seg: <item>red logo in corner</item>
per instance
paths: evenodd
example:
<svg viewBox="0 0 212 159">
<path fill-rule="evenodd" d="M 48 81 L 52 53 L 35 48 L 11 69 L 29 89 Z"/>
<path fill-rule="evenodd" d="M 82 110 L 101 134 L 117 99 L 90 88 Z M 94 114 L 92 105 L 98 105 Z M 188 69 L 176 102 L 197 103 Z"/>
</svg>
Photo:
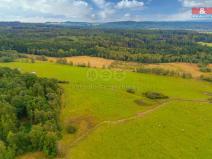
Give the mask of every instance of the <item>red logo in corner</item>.
<svg viewBox="0 0 212 159">
<path fill-rule="evenodd" d="M 212 16 L 212 7 L 210 8 L 192 8 L 192 14 L 195 15 L 210 15 L 211 14 Z"/>
</svg>

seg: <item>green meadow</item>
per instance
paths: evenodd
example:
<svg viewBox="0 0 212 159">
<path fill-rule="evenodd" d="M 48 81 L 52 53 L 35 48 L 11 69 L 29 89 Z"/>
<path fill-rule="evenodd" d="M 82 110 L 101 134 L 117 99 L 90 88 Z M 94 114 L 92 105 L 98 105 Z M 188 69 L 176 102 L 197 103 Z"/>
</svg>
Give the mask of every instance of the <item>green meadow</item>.
<svg viewBox="0 0 212 159">
<path fill-rule="evenodd" d="M 61 121 L 63 128 L 63 137 L 58 144 L 59 154 L 59 158 L 70 159 L 132 159 L 161 159 L 186 159 L 191 158 L 204 159 L 211 158 L 212 154 L 212 104 L 207 100 L 212 97 L 212 84 L 194 79 L 186 79 L 128 72 L 121 72 L 104 69 L 84 68 L 45 62 L 28 63 L 22 62 L 14 62 L 12 63 L 1 63 L 0 66 L 13 68 L 17 68 L 23 72 L 32 72 L 42 77 L 53 78 L 63 81 L 69 82 L 61 85 L 64 89 L 63 102 L 63 107 L 61 113 Z M 142 94 L 149 91 L 158 92 L 163 94 L 169 96 L 169 99 L 163 100 L 154 100 L 148 99 Z M 70 134 L 66 132 L 66 126 L 71 121 L 77 128 L 76 134 Z M 130 93 L 126 91 L 132 88 L 136 93 Z"/>
<path fill-rule="evenodd" d="M 212 43 L 200 42 L 199 43 L 199 44 L 204 45 L 211 47 L 212 47 Z"/>
<path fill-rule="evenodd" d="M 212 155 L 212 128 L 211 124 L 212 120 L 211 115 L 212 109 L 211 104 L 206 104 L 187 102 L 172 102 L 159 110 L 145 117 L 126 123 L 115 125 L 106 125 L 101 127 L 92 134 L 85 140 L 80 143 L 69 152 L 69 156 L 78 159 L 89 159 L 98 158 L 105 159 L 110 158 L 119 159 L 128 159 L 133 158 L 138 159 L 142 158 L 147 159 L 186 159 L 190 158 L 197 159 L 210 159 Z"/>
</svg>

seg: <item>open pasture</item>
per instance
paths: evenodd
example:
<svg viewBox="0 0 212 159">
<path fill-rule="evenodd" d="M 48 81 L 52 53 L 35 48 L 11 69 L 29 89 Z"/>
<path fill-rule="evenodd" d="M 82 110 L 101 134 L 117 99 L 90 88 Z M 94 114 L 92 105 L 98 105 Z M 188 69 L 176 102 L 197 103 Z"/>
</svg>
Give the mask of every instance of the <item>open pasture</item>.
<svg viewBox="0 0 212 159">
<path fill-rule="evenodd" d="M 173 77 L 167 77 L 152 75 L 129 72 L 121 72 L 104 69 L 83 68 L 46 62 L 27 63 L 21 62 L 15 62 L 13 63 L 1 63 L 0 66 L 16 68 L 24 72 L 32 72 L 42 77 L 55 78 L 59 80 L 68 81 L 68 84 L 60 84 L 64 88 L 63 105 L 61 116 L 61 121 L 63 128 L 63 137 L 58 144 L 59 154 L 58 158 L 71 159 L 103 159 L 107 158 L 122 159 L 133 158 L 138 159 L 179 158 L 183 159 L 190 158 L 209 158 L 212 154 L 212 128 L 211 124 L 212 120 L 212 106 L 207 100 L 211 98 L 212 88 L 210 83 L 205 82 L 193 79 L 184 79 Z M 149 91 L 159 92 L 170 97 L 169 99 L 161 100 L 152 100 L 147 98 L 142 94 Z M 73 123 L 77 128 L 76 134 L 71 134 L 67 133 L 66 128 L 68 122 Z M 128 92 L 127 89 L 134 89 L 133 93 Z M 36 159 L 44 159 L 41 157 Z"/>
</svg>

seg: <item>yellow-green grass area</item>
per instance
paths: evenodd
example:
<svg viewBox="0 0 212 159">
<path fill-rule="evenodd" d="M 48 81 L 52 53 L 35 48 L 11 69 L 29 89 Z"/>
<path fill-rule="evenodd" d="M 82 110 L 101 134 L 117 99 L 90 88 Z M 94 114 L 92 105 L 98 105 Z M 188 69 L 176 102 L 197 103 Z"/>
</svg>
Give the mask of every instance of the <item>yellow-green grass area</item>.
<svg viewBox="0 0 212 159">
<path fill-rule="evenodd" d="M 212 47 L 212 43 L 200 42 L 199 43 L 199 44 L 204 45 L 211 47 Z"/>
<path fill-rule="evenodd" d="M 210 159 L 212 155 L 212 124 L 211 126 L 212 119 L 211 115 L 212 111 L 212 106 L 209 104 L 186 102 L 173 102 L 149 115 L 144 117 L 130 122 L 113 125 L 105 125 L 101 127 L 76 146 L 72 148 L 68 155 L 68 158 L 79 159 L 120 159 L 190 159 Z"/>
<path fill-rule="evenodd" d="M 63 127 L 63 138 L 58 145 L 62 158 L 84 159 L 119 158 L 165 158 L 179 158 L 192 157 L 198 154 L 204 158 L 211 155 L 209 149 L 212 145 L 212 128 L 211 124 L 212 116 L 212 105 L 207 102 L 207 98 L 211 98 L 212 89 L 212 85 L 209 83 L 192 79 L 185 79 L 144 74 L 129 72 L 117 72 L 109 70 L 88 68 L 75 67 L 53 63 L 43 62 L 30 63 L 18 62 L 12 63 L 0 63 L 0 66 L 6 67 L 17 68 L 24 72 L 32 72 L 42 77 L 54 78 L 61 80 L 69 81 L 69 84 L 61 84 L 64 89 L 63 106 L 61 113 L 61 120 Z M 149 113 L 139 116 L 136 114 L 152 110 L 162 103 L 160 102 L 147 99 L 142 94 L 147 91 L 159 92 L 171 97 L 167 101 L 163 101 L 163 106 Z M 75 135 L 68 134 L 65 130 L 66 124 L 70 122 L 76 125 L 78 129 Z M 96 127 L 100 123 L 107 121 L 113 121 L 130 118 L 133 116 L 137 117 L 128 121 L 113 123 L 107 122 Z M 132 87 L 135 91 L 135 94 L 129 93 L 125 90 Z M 139 106 L 135 101 L 136 99 L 142 101 Z M 76 142 L 81 136 L 85 136 Z"/>
</svg>

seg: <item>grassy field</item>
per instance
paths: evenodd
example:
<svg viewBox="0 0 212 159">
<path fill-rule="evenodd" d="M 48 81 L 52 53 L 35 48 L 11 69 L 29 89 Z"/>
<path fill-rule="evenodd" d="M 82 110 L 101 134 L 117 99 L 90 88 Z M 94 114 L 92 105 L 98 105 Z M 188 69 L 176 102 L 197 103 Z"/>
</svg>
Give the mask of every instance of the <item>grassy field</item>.
<svg viewBox="0 0 212 159">
<path fill-rule="evenodd" d="M 199 44 L 208 46 L 212 47 L 212 43 L 200 42 L 199 43 Z"/>
<path fill-rule="evenodd" d="M 75 158 L 81 159 L 86 158 L 86 159 L 101 158 L 105 159 L 110 158 L 118 159 L 127 158 L 134 158 L 138 159 L 142 158 L 147 159 L 185 159 L 189 158 L 204 159 L 210 158 L 212 154 L 212 143 L 211 138 L 212 128 L 211 124 L 212 120 L 211 116 L 212 108 L 210 104 L 203 103 L 181 102 L 172 102 L 156 112 L 154 112 L 150 115 L 140 119 L 135 120 L 131 122 L 114 125 L 106 125 L 101 127 L 85 140 L 71 150 L 69 155 Z"/>
<path fill-rule="evenodd" d="M 72 122 L 78 129 L 76 134 L 72 135 L 63 130 L 63 139 L 59 142 L 60 158 L 71 159 L 97 159 L 112 158 L 116 159 L 141 158 L 147 159 L 162 158 L 174 158 L 178 159 L 187 158 L 210 158 L 212 154 L 212 106 L 207 99 L 212 97 L 212 87 L 210 83 L 205 82 L 192 79 L 188 80 L 179 78 L 152 75 L 128 72 L 120 72 L 101 69 L 75 67 L 46 62 L 27 63 L 19 62 L 14 63 L 1 63 L 0 66 L 4 66 L 18 69 L 24 72 L 36 72 L 39 76 L 69 81 L 69 84 L 63 84 L 64 92 L 64 105 L 61 114 L 61 121 L 64 128 L 66 127 L 67 123 Z M 162 93 L 170 97 L 168 100 L 162 101 L 151 100 L 144 97 L 143 93 L 149 91 L 153 91 Z M 135 94 L 129 93 L 125 90 L 132 87 L 135 91 Z M 30 159 L 30 157 L 24 156 L 24 159 Z M 43 159 L 43 157 L 36 157 L 36 159 Z M 140 104 L 137 103 L 138 100 L 143 102 Z"/>
</svg>

